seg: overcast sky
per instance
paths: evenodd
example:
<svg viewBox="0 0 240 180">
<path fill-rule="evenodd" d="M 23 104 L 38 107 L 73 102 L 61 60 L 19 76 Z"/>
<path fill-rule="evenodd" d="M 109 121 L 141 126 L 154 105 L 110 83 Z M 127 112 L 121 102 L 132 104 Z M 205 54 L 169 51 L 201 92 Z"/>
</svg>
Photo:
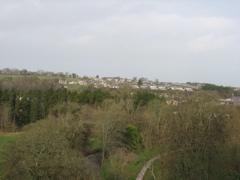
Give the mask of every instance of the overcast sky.
<svg viewBox="0 0 240 180">
<path fill-rule="evenodd" d="M 145 77 L 151 80 L 157 79 L 163 82 L 202 82 L 240 87 L 240 0 L 146 0 L 43 0 L 0 0 L 0 68 L 11 68 L 26 69 L 30 71 L 43 70 L 47 71 L 76 73 L 80 76 L 118 76 L 126 78 Z"/>
</svg>

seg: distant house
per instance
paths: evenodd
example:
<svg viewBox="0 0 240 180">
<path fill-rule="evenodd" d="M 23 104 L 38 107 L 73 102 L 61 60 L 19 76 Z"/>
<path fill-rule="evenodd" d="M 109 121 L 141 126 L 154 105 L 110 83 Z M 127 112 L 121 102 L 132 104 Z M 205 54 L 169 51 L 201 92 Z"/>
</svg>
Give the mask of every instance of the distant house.
<svg viewBox="0 0 240 180">
<path fill-rule="evenodd" d="M 146 84 L 144 84 L 140 87 L 143 89 L 146 89 L 150 87 Z"/>
<path fill-rule="evenodd" d="M 110 88 L 118 88 L 120 87 L 116 84 L 112 84 L 111 86 L 110 84 Z"/>
<path fill-rule="evenodd" d="M 176 87 L 176 90 L 184 91 L 184 88 L 182 87 Z"/>
<path fill-rule="evenodd" d="M 186 91 L 193 91 L 193 89 L 191 88 L 185 88 Z"/>
<path fill-rule="evenodd" d="M 155 85 L 151 85 L 150 88 L 151 89 L 153 90 L 157 89 L 157 86 Z"/>
<path fill-rule="evenodd" d="M 87 85 L 87 81 L 85 80 L 79 80 L 78 83 L 80 85 Z"/>
<path fill-rule="evenodd" d="M 233 104 L 233 99 L 232 98 L 228 98 L 226 99 L 222 99 L 220 100 L 220 104 L 224 105 L 225 104 Z"/>
<path fill-rule="evenodd" d="M 61 84 L 68 84 L 68 82 L 69 81 L 65 80 L 60 79 L 59 82 Z"/>
<path fill-rule="evenodd" d="M 164 86 L 159 86 L 158 89 L 162 90 L 166 90 L 166 87 Z"/>
<path fill-rule="evenodd" d="M 139 88 L 139 86 L 135 84 L 133 84 L 132 87 L 135 88 Z"/>
<path fill-rule="evenodd" d="M 133 81 L 130 79 L 125 79 L 125 82 L 127 82 L 131 83 Z"/>
<path fill-rule="evenodd" d="M 240 96 L 233 96 L 233 103 L 236 104 L 240 104 Z"/>
<path fill-rule="evenodd" d="M 72 82 L 69 82 L 69 84 L 74 84 L 74 85 L 78 84 L 78 83 L 74 81 L 70 81 Z"/>
</svg>

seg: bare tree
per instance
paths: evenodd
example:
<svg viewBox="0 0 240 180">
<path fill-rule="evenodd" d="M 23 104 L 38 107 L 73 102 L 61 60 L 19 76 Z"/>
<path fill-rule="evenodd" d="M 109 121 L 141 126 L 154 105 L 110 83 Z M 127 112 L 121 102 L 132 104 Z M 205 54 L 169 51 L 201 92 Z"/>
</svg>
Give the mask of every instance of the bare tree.
<svg viewBox="0 0 240 180">
<path fill-rule="evenodd" d="M 188 103 L 184 105 L 173 114 L 172 125 L 172 137 L 173 142 L 172 146 L 175 148 L 187 149 L 185 151 L 172 156 L 172 161 L 176 160 L 175 161 L 178 165 L 171 170 L 177 172 L 175 178 L 179 176 L 185 179 L 211 179 L 224 177 L 220 167 L 222 161 L 221 159 L 219 145 L 224 143 L 226 136 L 224 136 L 225 122 L 226 118 L 225 113 L 225 107 L 218 104 L 218 98 L 214 94 L 210 94 L 205 92 L 200 92 L 195 95 L 189 99 Z"/>
<path fill-rule="evenodd" d="M 10 68 L 4 68 L 3 70 L 2 68 L 2 73 L 5 74 L 10 74 L 11 70 L 10 72 Z"/>
<path fill-rule="evenodd" d="M 10 132 L 15 130 L 16 129 L 15 124 L 15 123 L 10 116 L 11 116 L 11 112 L 12 110 L 9 104 L 7 102 L 5 103 L 0 103 L 0 130 L 3 131 L 10 131 Z"/>
<path fill-rule="evenodd" d="M 116 147 L 119 146 L 119 136 L 121 136 L 121 132 L 125 129 L 125 123 L 127 119 L 128 115 L 122 109 L 120 105 L 115 103 L 114 100 L 105 100 L 102 104 L 102 108 L 97 111 L 96 111 L 94 115 L 96 120 L 95 128 L 95 133 L 102 143 L 102 166 L 104 162 L 104 161 L 109 153 Z"/>
<path fill-rule="evenodd" d="M 11 70 L 11 73 L 15 75 L 19 75 L 20 74 L 20 70 L 19 70 L 15 68 Z"/>
<path fill-rule="evenodd" d="M 43 71 L 45 70 L 38 70 L 37 73 L 39 76 L 43 76 L 45 72 Z"/>
<path fill-rule="evenodd" d="M 25 69 L 21 70 L 20 71 L 20 75 L 27 75 L 28 71 Z"/>
</svg>

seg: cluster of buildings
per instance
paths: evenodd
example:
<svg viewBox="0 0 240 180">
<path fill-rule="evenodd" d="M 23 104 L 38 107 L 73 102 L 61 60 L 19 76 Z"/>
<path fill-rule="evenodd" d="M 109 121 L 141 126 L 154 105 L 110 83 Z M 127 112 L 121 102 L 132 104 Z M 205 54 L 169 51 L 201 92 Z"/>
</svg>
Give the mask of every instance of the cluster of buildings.
<svg viewBox="0 0 240 180">
<path fill-rule="evenodd" d="M 109 88 L 139 88 L 143 89 L 162 90 L 171 90 L 188 91 L 192 91 L 196 89 L 200 89 L 201 88 L 203 84 L 199 83 L 180 83 L 164 82 L 152 81 L 145 78 L 137 79 L 138 78 L 129 79 L 117 77 L 105 77 L 101 78 L 89 77 L 85 77 L 83 78 L 79 78 L 73 81 L 69 81 L 66 79 L 61 79 L 60 78 L 59 83 L 64 85 L 69 84 L 81 85 L 92 86 L 98 88 L 104 88 L 102 87 Z"/>
<path fill-rule="evenodd" d="M 129 79 L 117 77 L 105 77 L 101 78 L 93 77 L 84 77 L 82 78 L 76 78 L 76 80 L 72 81 L 70 81 L 66 79 L 61 79 L 60 78 L 59 83 L 65 85 L 66 88 L 68 84 L 72 85 L 76 85 L 91 86 L 97 88 L 139 88 L 143 89 L 162 90 L 172 90 L 185 91 L 189 92 L 200 89 L 205 84 L 201 83 L 193 83 L 189 82 L 185 83 L 160 82 L 156 81 L 152 81 L 145 78 L 137 79 L 138 78 Z M 221 99 L 221 104 L 240 104 L 240 96 L 234 96 L 233 94 L 231 98 L 229 98 Z M 184 98 L 180 100 L 175 100 L 164 93 L 164 95 L 163 95 L 166 99 L 167 104 L 176 105 L 185 101 L 185 98 Z M 240 89 L 234 89 L 236 92 L 236 90 L 240 91 Z"/>
<path fill-rule="evenodd" d="M 231 98 L 221 99 L 221 104 L 232 104 L 239 105 L 240 103 L 240 96 L 235 96 L 233 94 Z"/>
</svg>

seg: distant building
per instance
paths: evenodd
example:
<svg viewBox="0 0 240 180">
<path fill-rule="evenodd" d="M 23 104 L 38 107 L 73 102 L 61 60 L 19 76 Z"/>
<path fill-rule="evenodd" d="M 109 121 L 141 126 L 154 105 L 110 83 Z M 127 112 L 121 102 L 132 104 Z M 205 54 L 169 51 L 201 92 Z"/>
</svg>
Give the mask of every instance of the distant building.
<svg viewBox="0 0 240 180">
<path fill-rule="evenodd" d="M 79 80 L 78 83 L 80 85 L 87 85 L 87 81 L 85 80 Z"/>
<path fill-rule="evenodd" d="M 79 84 L 75 81 L 71 81 L 71 82 L 68 83 L 71 84 L 75 84 L 73 85 Z"/>
<path fill-rule="evenodd" d="M 240 104 L 240 96 L 234 96 L 233 94 L 233 103 L 236 104 Z"/>
<path fill-rule="evenodd" d="M 61 84 L 68 84 L 68 82 L 69 81 L 65 80 L 60 79 L 59 82 Z"/>
</svg>

